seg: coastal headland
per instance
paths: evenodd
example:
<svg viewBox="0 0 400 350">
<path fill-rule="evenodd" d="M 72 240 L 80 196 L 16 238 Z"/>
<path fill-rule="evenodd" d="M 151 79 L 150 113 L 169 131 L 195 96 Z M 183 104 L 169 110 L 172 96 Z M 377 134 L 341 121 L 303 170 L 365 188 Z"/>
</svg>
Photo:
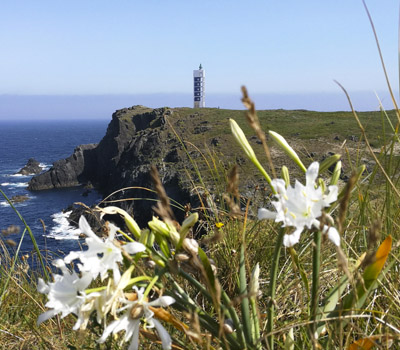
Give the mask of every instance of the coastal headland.
<svg viewBox="0 0 400 350">
<path fill-rule="evenodd" d="M 199 194 L 206 198 L 213 188 L 224 182 L 226 172 L 234 164 L 239 164 L 241 191 L 243 196 L 251 196 L 262 181 L 257 172 L 245 158 L 232 138 L 228 118 L 236 119 L 247 135 L 260 161 L 268 168 L 267 162 L 260 142 L 245 121 L 245 111 L 213 108 L 192 109 L 188 108 L 162 108 L 154 109 L 138 105 L 118 110 L 113 114 L 105 135 L 99 144 L 79 145 L 70 157 L 55 162 L 49 170 L 32 178 L 27 189 L 36 191 L 85 185 L 95 187 L 102 195 L 124 209 L 134 213 L 135 218 L 144 223 L 151 218 L 155 196 L 150 190 L 153 186 L 149 174 L 151 165 L 156 166 L 168 194 L 173 200 L 182 205 L 199 206 Z M 348 164 L 346 154 L 359 152 L 363 162 L 372 168 L 373 164 L 364 151 L 365 146 L 356 122 L 350 112 L 318 112 L 302 110 L 268 110 L 257 112 L 265 133 L 270 129 L 282 134 L 304 159 L 321 161 L 332 154 L 342 154 L 343 170 L 342 180 L 346 181 L 354 164 Z M 378 152 L 384 141 L 379 137 L 382 121 L 380 112 L 364 112 L 359 114 L 360 118 L 368 132 L 370 143 Z M 282 165 L 287 163 L 287 156 L 270 142 L 271 155 L 278 174 Z M 291 174 L 295 178 L 299 171 L 293 167 Z M 388 111 L 389 118 L 394 119 L 394 113 Z"/>
</svg>

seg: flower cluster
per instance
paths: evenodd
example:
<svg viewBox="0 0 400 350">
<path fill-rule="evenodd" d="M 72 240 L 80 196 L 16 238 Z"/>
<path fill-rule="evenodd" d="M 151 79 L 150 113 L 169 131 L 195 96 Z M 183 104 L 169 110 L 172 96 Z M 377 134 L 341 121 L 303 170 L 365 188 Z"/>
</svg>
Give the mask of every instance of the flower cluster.
<svg viewBox="0 0 400 350">
<path fill-rule="evenodd" d="M 316 180 L 318 176 L 319 166 L 319 162 L 313 162 L 306 171 L 306 186 L 297 181 L 294 187 L 290 186 L 286 187 L 285 181 L 281 179 L 274 179 L 271 183 L 276 192 L 275 199 L 272 203 L 276 210 L 276 213 L 263 208 L 259 209 L 258 216 L 259 219 L 273 219 L 277 222 L 281 222 L 283 227 L 294 227 L 295 231 L 284 236 L 284 245 L 290 247 L 297 243 L 303 230 L 312 228 L 321 229 L 321 224 L 318 219 L 322 214 L 322 209 L 329 206 L 337 200 L 338 188 L 336 185 L 329 186 L 326 194 L 321 186 L 316 186 Z M 333 227 L 322 225 L 322 232 L 326 233 L 331 241 L 338 247 L 340 243 L 340 237 L 338 231 Z"/>
<path fill-rule="evenodd" d="M 144 276 L 131 278 L 135 265 L 133 263 L 122 275 L 120 271 L 124 257 L 146 252 L 146 248 L 144 244 L 134 241 L 125 244 L 115 239 L 118 228 L 112 224 L 108 224 L 109 231 L 107 239 L 102 239 L 93 232 L 83 215 L 79 221 L 80 230 L 86 235 L 85 239 L 88 249 L 83 251 L 69 253 L 63 260 L 59 259 L 52 263 L 60 269 L 62 274 L 54 274 L 52 282 L 45 283 L 41 278 L 38 283 L 38 291 L 47 295 L 48 300 L 46 306 L 49 310 L 40 315 L 37 322 L 39 324 L 60 313 L 62 318 L 72 313 L 78 317 L 73 329 L 85 329 L 88 323 L 90 315 L 95 311 L 97 322 L 105 325 L 104 331 L 98 342 L 103 344 L 109 335 L 125 330 L 124 342 L 131 340 L 129 350 L 138 349 L 139 339 L 139 327 L 142 323 L 146 328 L 155 328 L 162 343 L 163 349 L 170 349 L 172 341 L 169 335 L 155 315 L 156 307 L 167 307 L 176 301 L 170 296 L 162 296 L 152 301 L 148 301 L 148 297 L 152 284 L 145 290 L 134 285 L 137 280 L 151 280 L 151 277 Z M 89 285 L 99 277 L 103 281 L 108 278 L 107 286 L 88 290 Z M 75 261 L 80 274 L 69 270 L 66 265 Z M 107 325 L 108 314 L 115 319 Z"/>
</svg>

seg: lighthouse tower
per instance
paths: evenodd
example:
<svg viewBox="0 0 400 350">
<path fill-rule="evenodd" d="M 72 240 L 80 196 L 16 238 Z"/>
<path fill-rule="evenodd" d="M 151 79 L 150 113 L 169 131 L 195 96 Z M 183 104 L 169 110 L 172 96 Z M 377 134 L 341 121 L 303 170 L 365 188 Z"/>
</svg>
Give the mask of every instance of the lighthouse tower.
<svg viewBox="0 0 400 350">
<path fill-rule="evenodd" d="M 201 64 L 200 63 L 199 69 L 193 71 L 194 83 L 194 108 L 204 108 L 205 106 L 205 70 L 203 69 Z"/>
</svg>

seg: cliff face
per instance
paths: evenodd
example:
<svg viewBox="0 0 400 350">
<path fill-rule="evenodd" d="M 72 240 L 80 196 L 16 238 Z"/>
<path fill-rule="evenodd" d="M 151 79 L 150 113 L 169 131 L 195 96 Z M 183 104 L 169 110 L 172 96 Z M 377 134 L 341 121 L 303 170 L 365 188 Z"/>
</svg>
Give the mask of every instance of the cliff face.
<svg viewBox="0 0 400 350">
<path fill-rule="evenodd" d="M 83 145 L 76 148 L 74 152 L 69 158 L 55 162 L 52 168 L 46 172 L 36 176 L 30 181 L 28 189 L 32 191 L 75 186 L 88 183 L 93 184 L 99 192 L 106 196 L 116 191 L 121 190 L 108 199 L 115 200 L 130 198 L 155 198 L 151 191 L 131 187 L 152 188 L 152 184 L 149 176 L 150 166 L 155 165 L 158 169 L 168 195 L 180 203 L 184 204 L 190 201 L 189 189 L 184 184 L 184 172 L 179 170 L 179 164 L 185 155 L 182 151 L 179 143 L 171 134 L 165 125 L 165 119 L 172 115 L 172 110 L 166 108 L 152 109 L 141 106 L 136 106 L 116 111 L 113 115 L 105 136 L 98 145 Z M 133 209 L 135 217 L 140 213 L 139 221 L 151 218 L 151 208 L 155 203 L 150 200 L 126 200 L 117 204 L 127 210 Z"/>
<path fill-rule="evenodd" d="M 93 171 L 92 166 L 94 163 L 94 151 L 97 145 L 95 144 L 90 144 L 86 145 L 82 145 L 75 148 L 74 152 L 70 157 L 58 161 L 53 164 L 52 168 L 47 171 L 32 178 L 29 183 L 28 190 L 33 191 L 76 186 L 83 183 L 90 181 Z"/>
</svg>

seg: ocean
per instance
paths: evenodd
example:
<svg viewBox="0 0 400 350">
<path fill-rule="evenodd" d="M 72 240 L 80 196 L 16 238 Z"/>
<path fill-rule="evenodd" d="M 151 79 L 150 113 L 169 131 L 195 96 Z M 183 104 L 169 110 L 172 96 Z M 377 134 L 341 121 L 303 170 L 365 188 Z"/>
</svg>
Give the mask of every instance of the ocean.
<svg viewBox="0 0 400 350">
<path fill-rule="evenodd" d="M 40 249 L 65 254 L 72 250 L 79 249 L 82 242 L 79 238 L 79 231 L 68 225 L 66 217 L 69 213 L 63 213 L 64 209 L 74 202 L 82 202 L 88 205 L 98 202 L 102 197 L 92 189 L 87 197 L 82 195 L 87 190 L 81 187 L 33 192 L 27 190 L 28 182 L 32 176 L 15 175 L 27 162 L 29 158 L 33 158 L 40 162 L 43 169 L 49 169 L 53 162 L 71 155 L 75 147 L 82 144 L 98 143 L 105 134 L 109 120 L 50 120 L 25 121 L 0 121 L 0 189 L 10 198 L 17 195 L 23 195 L 28 196 L 28 200 L 14 205 L 30 227 Z M 2 195 L 0 193 L 0 232 L 11 225 L 18 225 L 21 229 L 20 234 L 13 234 L 6 237 L 18 243 L 24 228 L 23 224 Z M 26 234 L 22 243 L 21 252 L 28 253 L 32 251 L 33 247 L 30 237 Z"/>
</svg>

